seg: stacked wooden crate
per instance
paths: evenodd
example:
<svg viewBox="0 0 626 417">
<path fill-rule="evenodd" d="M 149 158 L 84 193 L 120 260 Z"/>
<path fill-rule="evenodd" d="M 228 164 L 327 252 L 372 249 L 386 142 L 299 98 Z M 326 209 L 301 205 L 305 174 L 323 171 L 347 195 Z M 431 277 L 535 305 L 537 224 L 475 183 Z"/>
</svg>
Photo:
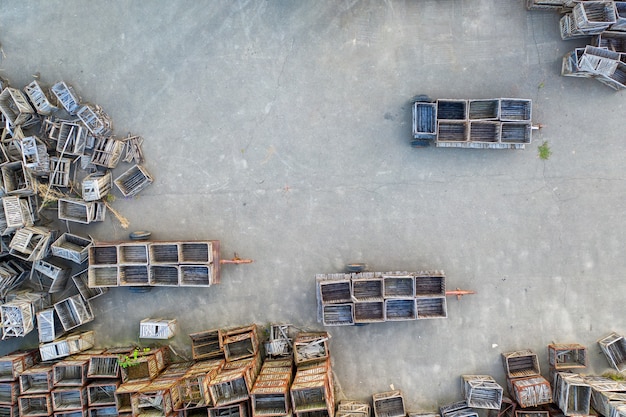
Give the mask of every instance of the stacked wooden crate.
<svg viewBox="0 0 626 417">
<path fill-rule="evenodd" d="M 579 344 L 553 344 L 548 345 L 548 359 L 550 367 L 550 378 L 553 388 L 553 398 L 555 403 L 566 416 L 575 415 L 588 415 L 590 412 L 591 396 L 591 388 L 580 375 L 573 373 L 578 370 L 585 368 L 587 363 L 587 355 L 586 348 Z"/>
<path fill-rule="evenodd" d="M 21 374 L 31 368 L 39 362 L 39 356 L 37 350 L 30 350 L 32 351 L 15 352 L 0 358 L 0 415 L 11 417 L 16 417 L 23 414 L 19 411 L 19 396 L 20 392 L 19 379 Z"/>
<path fill-rule="evenodd" d="M 445 274 L 441 271 L 410 272 L 367 272 L 343 274 L 316 274 L 318 309 L 318 320 L 326 326 L 335 326 L 377 322 L 441 318 L 447 318 L 447 310 L 445 290 Z"/>
<path fill-rule="evenodd" d="M 251 409 L 253 417 L 265 416 L 269 417 L 288 416 L 291 411 L 291 406 L 290 391 L 293 373 L 293 363 L 292 358 L 287 358 L 283 359 L 267 359 L 264 363 L 252 389 L 251 394 Z"/>
<path fill-rule="evenodd" d="M 403 394 L 401 390 L 393 390 L 387 392 L 377 393 L 372 396 L 372 400 L 374 413 L 374 417 L 401 417 L 407 414 L 406 412 Z"/>
<path fill-rule="evenodd" d="M 503 388 L 496 382 L 494 378 L 488 375 L 461 375 L 462 385 L 462 391 L 468 407 L 493 410 L 500 410 L 503 396 Z"/>
<path fill-rule="evenodd" d="M 540 369 L 537 355 L 528 349 L 502 354 L 504 368 L 507 379 L 508 392 L 521 408 L 534 407 L 544 404 L 548 404 L 552 402 L 552 392 L 550 384 L 540 373 Z"/>
<path fill-rule="evenodd" d="M 341 400 L 337 406 L 336 417 L 371 417 L 371 408 L 369 403 L 359 401 L 351 400 Z"/>
<path fill-rule="evenodd" d="M 302 332 L 297 335 L 294 341 L 294 360 L 296 367 L 296 373 L 290 390 L 293 414 L 299 417 L 334 417 L 335 410 L 334 389 L 328 343 L 329 336 L 327 332 Z"/>
</svg>

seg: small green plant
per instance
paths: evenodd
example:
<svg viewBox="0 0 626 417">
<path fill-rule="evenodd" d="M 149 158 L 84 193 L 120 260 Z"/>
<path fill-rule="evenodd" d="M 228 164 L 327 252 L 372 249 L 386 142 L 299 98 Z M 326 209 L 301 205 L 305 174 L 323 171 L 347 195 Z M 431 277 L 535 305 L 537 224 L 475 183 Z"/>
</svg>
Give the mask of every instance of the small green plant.
<svg viewBox="0 0 626 417">
<path fill-rule="evenodd" d="M 552 154 L 552 152 L 547 141 L 544 141 L 538 148 L 538 154 L 540 159 L 544 160 L 548 160 L 549 158 Z"/>
<path fill-rule="evenodd" d="M 130 355 L 131 356 L 125 355 L 120 355 L 118 358 L 118 362 L 122 368 L 126 368 L 137 365 L 139 362 L 138 356 L 139 358 L 140 349 L 136 347 Z M 145 354 L 150 352 L 150 348 L 143 348 L 142 351 Z"/>
<path fill-rule="evenodd" d="M 602 376 L 610 379 L 616 381 L 625 381 L 626 379 L 626 375 L 620 372 L 614 371 L 610 370 L 612 371 L 606 371 L 606 372 L 602 374 Z"/>
</svg>

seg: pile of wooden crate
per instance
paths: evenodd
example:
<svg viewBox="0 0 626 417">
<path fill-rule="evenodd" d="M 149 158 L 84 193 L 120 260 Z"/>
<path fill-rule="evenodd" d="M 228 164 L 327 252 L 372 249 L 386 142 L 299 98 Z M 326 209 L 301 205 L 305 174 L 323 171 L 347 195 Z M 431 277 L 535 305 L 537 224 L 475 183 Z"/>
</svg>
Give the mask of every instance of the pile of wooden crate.
<svg viewBox="0 0 626 417">
<path fill-rule="evenodd" d="M 589 44 L 584 47 L 575 48 L 563 57 L 561 75 L 571 77 L 593 78 L 615 90 L 626 89 L 626 65 L 625 61 L 626 53 L 626 2 L 622 1 L 603 0 L 599 1 L 559 0 L 527 0 L 527 9 L 557 10 L 563 14 L 560 20 L 561 37 L 565 40 L 571 39 L 590 38 Z"/>
<path fill-rule="evenodd" d="M 352 325 L 364 323 L 424 319 L 447 318 L 445 274 L 441 271 L 411 272 L 370 272 L 327 274 L 316 274 L 318 314 L 318 320 L 326 326 Z"/>
</svg>

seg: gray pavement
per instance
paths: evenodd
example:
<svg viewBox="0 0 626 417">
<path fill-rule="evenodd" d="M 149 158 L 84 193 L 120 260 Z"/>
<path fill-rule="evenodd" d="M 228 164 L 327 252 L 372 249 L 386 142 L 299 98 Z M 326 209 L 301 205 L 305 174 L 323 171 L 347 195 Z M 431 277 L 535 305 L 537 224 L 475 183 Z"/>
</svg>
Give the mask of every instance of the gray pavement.
<svg viewBox="0 0 626 417">
<path fill-rule="evenodd" d="M 84 99 L 101 105 L 113 118 L 117 135 L 142 134 L 148 167 L 157 181 L 134 199 L 117 198 L 113 206 L 131 221 L 131 229 L 152 229 L 154 239 L 220 239 L 224 257 L 236 253 L 255 259 L 255 264 L 224 267 L 221 285 L 206 289 L 159 289 L 137 296 L 120 287 L 93 302 L 97 320 L 91 324 L 101 345 L 136 341 L 139 320 L 149 316 L 177 318 L 180 327 L 173 346 L 188 354 L 187 333 L 238 324 L 288 322 L 303 328 L 322 328 L 316 321 L 314 274 L 342 271 L 347 262 L 367 262 L 373 271 L 445 269 L 449 287 L 473 289 L 479 294 L 448 302 L 448 319 L 329 329 L 339 398 L 365 399 L 394 385 L 405 392 L 408 410 L 428 409 L 460 398 L 460 374 L 490 374 L 505 385 L 500 353 L 523 348 L 535 348 L 547 376 L 547 343 L 576 342 L 588 346 L 591 372 L 602 372 L 608 365 L 594 342 L 611 331 L 626 332 L 623 304 L 625 261 L 623 254 L 626 144 L 623 135 L 624 96 L 592 80 L 559 77 L 562 55 L 585 42 L 560 40 L 557 13 L 525 11 L 521 0 L 293 1 L 209 1 L 102 2 L 45 0 L 16 2 L 2 0 L 0 10 L 1 74 L 21 88 L 37 73 L 49 84 L 61 79 L 71 83 Z M 436 98 L 524 97 L 534 99 L 534 121 L 545 125 L 525 151 L 499 151 L 410 148 L 410 98 L 421 92 Z M 128 232 L 111 219 L 99 226 L 70 228 L 103 241 L 125 239 Z M 537 157 L 537 146 L 547 139 L 554 154 L 546 162 Z"/>
</svg>

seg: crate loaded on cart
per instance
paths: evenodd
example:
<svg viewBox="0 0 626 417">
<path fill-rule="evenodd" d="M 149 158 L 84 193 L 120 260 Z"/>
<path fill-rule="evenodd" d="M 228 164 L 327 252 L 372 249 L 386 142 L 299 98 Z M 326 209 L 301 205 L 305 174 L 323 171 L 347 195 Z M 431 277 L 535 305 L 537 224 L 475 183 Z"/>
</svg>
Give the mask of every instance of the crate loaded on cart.
<svg viewBox="0 0 626 417">
<path fill-rule="evenodd" d="M 483 149 L 524 149 L 526 145 L 531 143 L 532 130 L 539 128 L 532 125 L 532 103 L 531 99 L 507 98 L 485 99 L 441 99 L 433 100 L 423 94 L 414 98 L 412 107 L 413 119 L 412 127 L 413 131 L 411 145 L 418 148 L 428 146 L 432 143 L 437 147 L 474 148 Z"/>
</svg>

